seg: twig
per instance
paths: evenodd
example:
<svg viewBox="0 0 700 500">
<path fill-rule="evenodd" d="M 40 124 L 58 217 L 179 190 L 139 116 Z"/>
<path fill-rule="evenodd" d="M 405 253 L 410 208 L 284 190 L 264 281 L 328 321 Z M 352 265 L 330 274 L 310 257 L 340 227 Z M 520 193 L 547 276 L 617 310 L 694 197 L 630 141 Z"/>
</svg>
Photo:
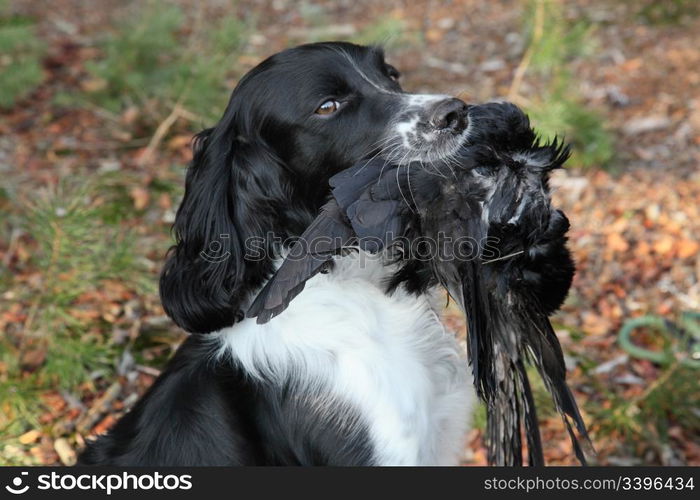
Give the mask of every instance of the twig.
<svg viewBox="0 0 700 500">
<path fill-rule="evenodd" d="M 526 72 L 530 64 L 535 51 L 541 40 L 543 35 L 544 21 L 544 10 L 545 0 L 537 0 L 535 13 L 532 39 L 519 65 L 516 70 L 508 95 L 508 100 L 513 101 L 519 97 L 519 90 Z"/>
<path fill-rule="evenodd" d="M 161 371 L 155 368 L 149 366 L 143 365 L 135 365 L 134 368 L 138 371 L 151 376 L 158 377 L 161 373 Z"/>
<path fill-rule="evenodd" d="M 179 101 L 175 105 L 169 115 L 160 123 L 140 158 L 138 163 L 142 166 L 150 162 L 155 151 L 158 147 L 172 126 L 181 116 L 181 109 Z"/>
<path fill-rule="evenodd" d="M 667 368 L 666 372 L 662 374 L 662 375 L 646 388 L 646 390 L 640 395 L 633 399 L 633 403 L 635 405 L 645 399 L 662 385 L 667 382 L 670 378 L 677 370 L 681 365 L 677 360 Z"/>
<path fill-rule="evenodd" d="M 181 107 L 180 110 L 180 117 L 184 119 L 188 120 L 192 122 L 196 122 L 198 121 L 203 123 L 206 121 L 203 116 L 199 115 Z"/>
<path fill-rule="evenodd" d="M 54 449 L 59 457 L 62 464 L 66 466 L 72 466 L 76 464 L 77 460 L 77 456 L 76 452 L 70 444 L 66 438 L 59 438 L 54 441 Z"/>
<path fill-rule="evenodd" d="M 82 434 L 88 434 L 90 431 L 96 424 L 102 415 L 110 410 L 112 404 L 118 397 L 122 390 L 122 385 L 118 382 L 114 382 L 97 401 L 95 401 L 85 414 L 80 419 L 76 424 L 76 431 Z"/>
<path fill-rule="evenodd" d="M 639 403 L 646 399 L 651 394 L 668 381 L 680 366 L 680 362 L 675 362 L 674 364 L 670 365 L 664 374 L 647 387 L 643 393 L 633 398 L 628 404 L 616 409 L 614 413 L 623 414 L 628 417 L 632 418 L 640 411 L 639 407 Z M 637 432 L 641 432 L 641 427 L 638 422 L 632 420 L 631 425 Z"/>
</svg>

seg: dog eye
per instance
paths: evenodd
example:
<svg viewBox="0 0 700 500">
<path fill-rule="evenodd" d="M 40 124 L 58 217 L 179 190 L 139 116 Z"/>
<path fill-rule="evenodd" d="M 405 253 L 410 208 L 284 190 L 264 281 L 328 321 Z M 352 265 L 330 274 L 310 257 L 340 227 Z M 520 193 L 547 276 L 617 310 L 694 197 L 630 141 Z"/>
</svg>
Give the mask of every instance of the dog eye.
<svg viewBox="0 0 700 500">
<path fill-rule="evenodd" d="M 328 100 L 322 104 L 316 109 L 315 113 L 321 115 L 328 115 L 333 113 L 337 111 L 340 105 L 339 101 L 333 100 Z"/>
<path fill-rule="evenodd" d="M 387 64 L 386 66 L 387 74 L 392 80 L 397 81 L 398 81 L 400 77 L 400 73 L 396 68 L 392 66 Z"/>
</svg>

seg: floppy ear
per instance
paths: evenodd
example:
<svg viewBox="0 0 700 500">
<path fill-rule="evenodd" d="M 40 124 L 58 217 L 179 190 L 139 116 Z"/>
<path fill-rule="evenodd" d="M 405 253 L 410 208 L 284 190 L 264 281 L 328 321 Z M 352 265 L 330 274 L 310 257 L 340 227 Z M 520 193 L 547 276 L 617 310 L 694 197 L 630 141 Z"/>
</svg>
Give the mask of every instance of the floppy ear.
<svg viewBox="0 0 700 500">
<path fill-rule="evenodd" d="M 216 128 L 205 130 L 195 137 L 193 161 L 187 170 L 185 192 L 173 228 L 177 244 L 171 249 L 160 279 L 160 294 L 164 309 L 177 325 L 192 333 L 209 333 L 231 325 L 244 317 L 243 310 L 251 292 L 257 289 L 273 271 L 272 261 L 275 250 L 271 236 L 285 236 L 284 229 L 287 225 L 283 215 L 288 207 L 289 192 L 284 165 L 261 141 L 237 138 L 233 116 L 225 116 Z"/>
</svg>

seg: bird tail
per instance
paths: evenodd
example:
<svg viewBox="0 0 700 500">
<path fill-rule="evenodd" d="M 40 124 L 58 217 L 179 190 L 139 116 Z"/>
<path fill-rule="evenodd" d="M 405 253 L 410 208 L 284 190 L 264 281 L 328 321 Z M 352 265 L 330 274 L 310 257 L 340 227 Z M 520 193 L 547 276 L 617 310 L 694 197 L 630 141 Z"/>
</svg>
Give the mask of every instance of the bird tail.
<svg viewBox="0 0 700 500">
<path fill-rule="evenodd" d="M 475 261 L 461 268 L 460 276 L 448 277 L 445 284 L 449 292 L 461 305 L 467 318 L 468 334 L 468 352 L 478 396 L 487 404 L 487 446 L 489 463 L 493 465 L 523 465 L 523 444 L 527 445 L 528 465 L 545 465 L 535 404 L 525 365 L 528 360 L 536 367 L 553 399 L 556 408 L 562 417 L 577 457 L 582 464 L 587 463 L 582 441 L 588 449 L 593 450 L 575 400 L 566 382 L 566 372 L 562 349 L 547 316 L 535 297 L 511 291 L 504 296 L 495 289 L 483 266 Z M 504 277 L 502 272 L 496 272 L 494 276 Z M 523 443 L 523 432 L 527 443 Z"/>
<path fill-rule="evenodd" d="M 547 389 L 551 394 L 555 407 L 562 417 L 563 421 L 568 433 L 575 453 L 582 465 L 586 465 L 586 458 L 585 447 L 591 454 L 595 453 L 584 422 L 574 397 L 566 381 L 566 372 L 564 359 L 560 344 L 546 314 L 538 304 L 533 301 L 525 306 L 528 310 L 528 314 L 523 314 L 519 322 L 525 330 L 523 338 L 530 349 L 530 359 L 536 367 Z"/>
<path fill-rule="evenodd" d="M 521 361 L 513 361 L 508 354 L 498 353 L 495 360 L 495 372 L 503 375 L 499 379 L 500 390 L 493 393 L 487 402 L 487 455 L 489 464 L 503 466 L 523 466 L 523 447 L 522 436 L 524 430 L 527 446 L 527 463 L 531 466 L 544 466 L 544 458 L 538 424 L 537 412 L 525 367 Z"/>
<path fill-rule="evenodd" d="M 513 329 L 514 322 L 506 310 L 497 306 L 488 288 L 481 283 L 483 277 L 479 270 L 479 263 L 473 261 L 461 269 L 462 275 L 447 280 L 446 286 L 450 294 L 462 307 L 467 318 L 468 334 L 468 353 L 477 393 L 487 406 L 487 428 L 486 435 L 489 464 L 505 466 L 523 465 L 523 430 L 526 437 L 528 464 L 534 466 L 544 466 L 544 460 L 535 404 L 520 350 L 519 333 Z"/>
</svg>

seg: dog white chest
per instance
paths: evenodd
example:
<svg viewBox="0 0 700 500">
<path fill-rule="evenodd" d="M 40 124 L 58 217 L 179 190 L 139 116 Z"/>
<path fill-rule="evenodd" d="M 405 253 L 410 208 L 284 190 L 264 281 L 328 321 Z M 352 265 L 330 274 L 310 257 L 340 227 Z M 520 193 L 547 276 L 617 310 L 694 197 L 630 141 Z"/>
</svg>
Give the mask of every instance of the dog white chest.
<svg viewBox="0 0 700 500">
<path fill-rule="evenodd" d="M 288 309 L 264 325 L 257 325 L 254 319 L 248 319 L 216 334 L 222 343 L 222 351 L 228 352 L 252 375 L 280 381 L 291 380 L 312 390 L 325 391 L 358 411 L 368 427 L 376 463 L 383 465 L 447 465 L 457 463 L 463 450 L 464 438 L 475 397 L 466 361 L 452 334 L 444 329 L 430 297 L 409 295 L 400 289 L 390 296 L 383 292 L 383 282 L 392 269 L 383 265 L 379 257 L 359 252 L 338 259 L 332 273 L 318 275 L 307 282 L 304 291 L 292 301 Z"/>
</svg>

